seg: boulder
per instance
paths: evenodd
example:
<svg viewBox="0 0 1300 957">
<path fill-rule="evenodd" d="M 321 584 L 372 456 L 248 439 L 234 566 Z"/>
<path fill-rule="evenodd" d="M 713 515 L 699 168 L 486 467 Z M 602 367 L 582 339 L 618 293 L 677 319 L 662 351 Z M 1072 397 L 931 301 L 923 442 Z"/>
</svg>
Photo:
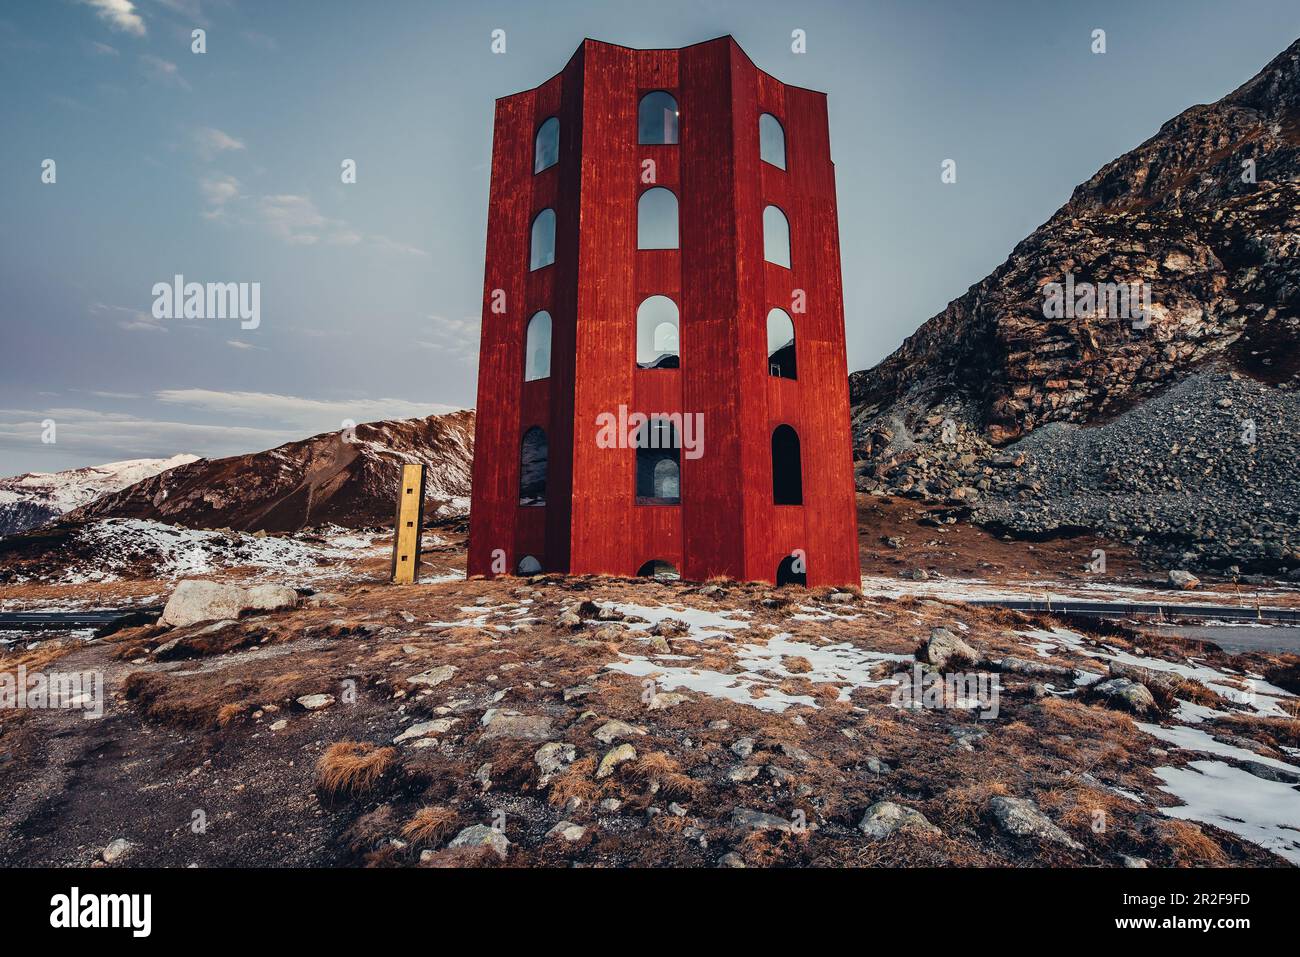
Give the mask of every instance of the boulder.
<svg viewBox="0 0 1300 957">
<path fill-rule="evenodd" d="M 607 752 L 600 761 L 596 774 L 596 779 L 603 779 L 612 775 L 617 766 L 628 761 L 633 760 L 637 757 L 637 752 L 631 745 L 625 743 Z"/>
<path fill-rule="evenodd" d="M 1006 833 L 1014 837 L 1059 844 L 1074 850 L 1083 850 L 1082 846 L 1052 821 L 1030 800 L 997 795 L 989 801 L 988 809 L 995 822 Z"/>
<path fill-rule="evenodd" d="M 487 846 L 502 860 L 506 859 L 510 842 L 502 833 L 486 825 L 479 824 L 465 828 L 448 844 L 448 848 L 473 847 Z"/>
<path fill-rule="evenodd" d="M 901 830 L 910 830 L 917 833 L 936 834 L 940 833 L 938 828 L 933 825 L 917 810 L 890 801 L 881 801 L 869 807 L 858 827 L 868 839 L 874 841 L 886 838 Z"/>
<path fill-rule="evenodd" d="M 169 598 L 159 620 L 161 624 L 180 627 L 203 622 L 237 618 L 247 605 L 247 591 L 239 586 L 203 580 L 185 580 L 179 583 Z"/>
<path fill-rule="evenodd" d="M 1200 580 L 1195 576 L 1189 572 L 1184 570 L 1170 570 L 1168 573 L 1168 578 L 1171 585 L 1181 590 L 1191 590 L 1197 588 L 1200 584 Z"/>
<path fill-rule="evenodd" d="M 1126 677 L 1118 677 L 1094 685 L 1092 690 L 1112 703 L 1121 705 L 1138 714 L 1144 714 L 1156 708 L 1155 699 L 1147 687 Z"/>
<path fill-rule="evenodd" d="M 294 608 L 299 604 L 299 596 L 294 589 L 283 585 L 269 584 L 260 584 L 247 589 L 245 604 L 245 608 L 260 611 L 275 611 Z"/>
<path fill-rule="evenodd" d="M 950 665 L 957 666 L 973 664 L 979 660 L 979 654 L 962 639 L 946 628 L 939 627 L 933 629 L 926 643 L 918 654 L 919 659 L 943 670 Z"/>
</svg>

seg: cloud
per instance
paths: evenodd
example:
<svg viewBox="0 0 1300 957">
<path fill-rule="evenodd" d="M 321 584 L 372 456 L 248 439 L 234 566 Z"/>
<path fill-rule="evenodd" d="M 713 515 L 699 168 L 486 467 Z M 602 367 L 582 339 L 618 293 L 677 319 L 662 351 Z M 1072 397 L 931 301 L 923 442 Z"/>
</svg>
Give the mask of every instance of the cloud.
<svg viewBox="0 0 1300 957">
<path fill-rule="evenodd" d="M 97 15 L 109 24 L 112 29 L 136 36 L 145 36 L 146 30 L 144 21 L 135 11 L 135 5 L 129 0 L 82 0 L 92 7 Z"/>
<path fill-rule="evenodd" d="M 386 251 L 407 255 L 426 257 L 430 254 L 423 249 L 396 241 L 382 235 L 373 235 L 368 238 L 376 246 Z"/>
<path fill-rule="evenodd" d="M 89 49 L 96 54 L 115 57 L 120 55 L 118 50 L 114 46 L 97 41 L 89 41 Z"/>
<path fill-rule="evenodd" d="M 151 81 L 166 86 L 176 86 L 189 92 L 192 88 L 180 73 L 178 66 L 173 62 L 148 54 L 141 54 L 139 60 L 144 74 Z"/>
<path fill-rule="evenodd" d="M 130 307 L 126 307 L 95 302 L 90 305 L 91 314 L 113 316 L 118 327 L 126 331 L 135 332 L 167 332 L 166 327 L 149 312 Z"/>
<path fill-rule="evenodd" d="M 240 198 L 241 194 L 241 183 L 234 177 L 222 173 L 203 177 L 199 183 L 199 188 L 209 208 L 202 213 L 203 217 L 211 219 L 220 219 L 225 217 L 227 204 Z"/>
<path fill-rule="evenodd" d="M 360 422 L 400 418 L 413 418 L 455 411 L 457 407 L 389 398 L 367 399 L 323 400 L 261 392 L 220 391 L 194 388 L 158 391 L 154 395 L 160 402 L 203 409 L 211 413 L 243 417 L 257 417 L 297 428 L 299 437 L 340 428 L 344 420 Z"/>
<path fill-rule="evenodd" d="M 461 319 L 454 319 L 430 314 L 427 319 L 431 324 L 430 334 L 427 339 L 417 340 L 417 345 L 423 348 L 445 353 L 464 361 L 472 362 L 477 359 L 479 343 L 480 321 L 478 317 L 468 317 Z"/>
<path fill-rule="evenodd" d="M 239 350 L 246 350 L 267 351 L 262 347 L 256 346 L 242 340 L 233 340 L 226 340 L 225 344 L 230 347 Z"/>
<path fill-rule="evenodd" d="M 302 437 L 293 429 L 264 428 L 248 424 L 213 424 L 180 421 L 74 407 L 63 407 L 38 410 L 0 409 L 0 449 L 17 453 L 73 456 L 86 465 L 137 457 L 165 457 L 184 452 L 213 456 L 224 456 L 265 449 Z M 55 420 L 57 443 L 44 446 L 41 439 L 44 419 Z"/>
<path fill-rule="evenodd" d="M 218 153 L 226 151 L 241 151 L 246 149 L 245 143 L 219 129 L 208 127 L 200 127 L 194 131 L 193 137 L 196 149 L 205 160 L 209 160 Z"/>
<path fill-rule="evenodd" d="M 345 222 L 327 217 L 319 211 L 310 197 L 291 194 L 278 194 L 261 197 L 257 211 L 261 222 L 274 236 L 292 245 L 313 245 L 323 241 L 353 245 L 361 240 L 360 235 L 348 228 Z"/>
</svg>

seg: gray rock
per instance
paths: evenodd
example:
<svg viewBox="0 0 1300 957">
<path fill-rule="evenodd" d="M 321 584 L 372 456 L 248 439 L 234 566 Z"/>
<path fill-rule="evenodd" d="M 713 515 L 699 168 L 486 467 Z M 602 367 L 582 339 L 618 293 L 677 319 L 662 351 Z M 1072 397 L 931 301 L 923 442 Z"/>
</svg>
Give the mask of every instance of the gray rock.
<svg viewBox="0 0 1300 957">
<path fill-rule="evenodd" d="M 880 840 L 888 837 L 901 830 L 910 830 L 917 833 L 932 834 L 940 833 L 938 828 L 933 825 L 919 812 L 912 808 L 889 801 L 881 801 L 868 808 L 857 828 L 870 840 Z"/>
<path fill-rule="evenodd" d="M 203 580 L 184 580 L 179 583 L 170 596 L 159 620 L 160 624 L 180 627 L 202 622 L 237 618 L 247 605 L 248 593 L 244 588 L 235 585 Z"/>
<path fill-rule="evenodd" d="M 751 809 L 741 807 L 733 810 L 731 822 L 732 827 L 753 831 L 762 831 L 775 830 L 790 834 L 793 830 L 792 822 L 780 817 Z"/>
<path fill-rule="evenodd" d="M 458 669 L 453 665 L 445 665 L 428 670 L 407 678 L 406 683 L 428 687 L 433 687 L 445 682 L 451 678 Z"/>
<path fill-rule="evenodd" d="M 531 741 L 546 741 L 555 736 L 550 717 L 539 715 L 527 715 L 498 711 L 489 720 L 480 740 L 485 741 L 504 739 Z"/>
<path fill-rule="evenodd" d="M 634 746 L 625 743 L 613 748 L 603 756 L 599 764 L 596 774 L 596 779 L 603 779 L 611 776 L 619 765 L 628 761 L 633 760 L 638 756 Z"/>
<path fill-rule="evenodd" d="M 1140 714 L 1144 714 L 1156 708 L 1156 702 L 1150 691 L 1143 685 L 1125 677 L 1119 677 L 1095 684 L 1091 689 L 1096 693 L 1106 698 L 1111 702 L 1118 704 Z"/>
<path fill-rule="evenodd" d="M 123 838 L 117 838 L 112 841 L 101 851 L 101 858 L 105 863 L 111 864 L 128 856 L 136 848 L 135 844 Z"/>
<path fill-rule="evenodd" d="M 1196 588 L 1200 585 L 1200 581 L 1196 576 L 1185 570 L 1170 570 L 1168 573 L 1169 582 L 1174 586 L 1182 590 L 1191 590 Z"/>
<path fill-rule="evenodd" d="M 742 857 L 737 852 L 728 852 L 719 858 L 717 864 L 718 868 L 745 868 L 746 865 Z"/>
<path fill-rule="evenodd" d="M 617 740 L 645 735 L 647 732 L 643 729 L 618 720 L 610 720 L 601 725 L 592 735 L 603 744 L 610 744 Z"/>
<path fill-rule="evenodd" d="M 481 846 L 489 846 L 502 861 L 506 859 L 511 842 L 502 833 L 486 825 L 479 824 L 464 828 L 447 846 L 451 848 Z"/>
<path fill-rule="evenodd" d="M 546 838 L 560 838 L 571 843 L 581 840 L 587 829 L 570 821 L 565 820 L 559 822 L 546 832 Z"/>
<path fill-rule="evenodd" d="M 979 660 L 979 655 L 971 646 L 946 628 L 939 627 L 932 629 L 930 636 L 918 656 L 922 660 L 940 669 L 946 668 L 950 665 L 957 666 L 972 664 Z"/>
<path fill-rule="evenodd" d="M 393 743 L 400 743 L 407 740 L 422 738 L 431 735 L 445 733 L 460 720 L 456 718 L 441 718 L 434 720 L 412 724 L 393 739 Z"/>
<path fill-rule="evenodd" d="M 538 749 L 534 756 L 535 762 L 543 773 L 544 778 L 562 771 L 576 759 L 576 749 L 574 745 L 562 742 L 549 742 Z"/>
<path fill-rule="evenodd" d="M 728 781 L 735 783 L 746 783 L 756 779 L 761 770 L 760 766 L 751 766 L 741 765 L 733 768 L 728 771 L 726 776 Z"/>
<path fill-rule="evenodd" d="M 750 737 L 743 737 L 736 741 L 730 748 L 733 754 L 742 759 L 749 757 L 752 753 L 754 749 L 754 740 Z"/>
<path fill-rule="evenodd" d="M 258 584 L 247 589 L 245 607 L 249 609 L 261 611 L 275 611 L 295 608 L 299 603 L 299 596 L 294 589 L 283 585 L 269 584 Z"/>
<path fill-rule="evenodd" d="M 296 703 L 305 710 L 312 711 L 323 709 L 330 706 L 335 703 L 335 699 L 333 695 L 320 693 L 302 696 L 296 699 Z"/>
<path fill-rule="evenodd" d="M 1034 802 L 1026 799 L 997 795 L 989 800 L 988 809 L 997 825 L 1006 833 L 1014 837 L 1060 844 L 1073 850 L 1083 850 L 1083 846 L 1067 834 L 1040 810 Z"/>
</svg>

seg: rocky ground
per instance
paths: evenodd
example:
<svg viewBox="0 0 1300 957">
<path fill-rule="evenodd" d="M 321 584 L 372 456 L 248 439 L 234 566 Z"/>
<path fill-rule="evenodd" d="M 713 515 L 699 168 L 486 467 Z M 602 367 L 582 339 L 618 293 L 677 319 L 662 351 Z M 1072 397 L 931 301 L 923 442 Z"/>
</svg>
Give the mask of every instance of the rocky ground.
<svg viewBox="0 0 1300 957">
<path fill-rule="evenodd" d="M 220 611 L 223 620 L 131 628 L 90 643 L 53 637 L 0 650 L 0 670 L 101 671 L 107 688 L 104 717 L 92 721 L 71 710 L 0 710 L 0 865 L 708 866 L 1015 865 L 1265 865 L 1300 863 L 1300 698 L 1296 656 L 1228 656 L 1203 643 L 978 608 L 939 598 L 893 598 L 729 582 L 676 583 L 591 577 L 440 581 L 405 587 L 385 585 L 383 557 L 367 552 L 341 578 L 300 585 L 296 607 Z M 989 575 L 1058 565 L 1049 545 L 1017 562 L 1012 546 L 967 525 L 959 534 L 981 536 L 976 552 L 932 546 L 923 518 L 945 506 L 875 504 L 898 546 L 864 536 L 864 553 L 884 556 L 871 571 L 885 576 L 918 564 L 944 576 L 984 562 Z M 265 578 L 236 567 L 208 575 L 225 583 L 265 584 Z M 1117 574 L 1143 571 L 1118 549 Z M 434 551 L 433 572 L 455 562 L 452 552 Z"/>
<path fill-rule="evenodd" d="M 902 408 L 857 422 L 861 451 L 857 470 L 859 489 L 949 504 L 957 518 L 1033 541 L 1086 531 L 1128 546 L 1148 560 L 1175 569 L 1209 570 L 1258 585 L 1269 580 L 1300 580 L 1300 480 L 1293 464 L 1300 459 L 1300 392 L 1272 388 L 1226 368 L 1212 365 L 1110 420 L 1089 426 L 1055 422 L 999 449 L 987 443 L 972 423 L 968 407 L 956 401 L 916 411 Z"/>
</svg>

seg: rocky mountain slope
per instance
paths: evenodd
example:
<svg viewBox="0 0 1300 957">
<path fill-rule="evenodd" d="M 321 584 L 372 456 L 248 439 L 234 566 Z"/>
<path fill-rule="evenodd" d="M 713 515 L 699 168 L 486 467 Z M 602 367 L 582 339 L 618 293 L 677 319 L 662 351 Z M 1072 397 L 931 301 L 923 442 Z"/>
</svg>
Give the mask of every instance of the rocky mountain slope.
<svg viewBox="0 0 1300 957">
<path fill-rule="evenodd" d="M 166 459 L 135 459 L 49 473 L 28 473 L 0 480 L 0 536 L 13 534 L 43 525 L 62 515 L 103 495 L 119 491 L 156 474 L 197 460 L 197 455 L 179 454 Z"/>
<path fill-rule="evenodd" d="M 1241 368 L 1269 382 L 1294 384 L 1300 367 L 1295 348 L 1300 335 L 1300 266 L 1300 44 L 1298 40 L 1242 87 L 1212 105 L 1193 107 L 1164 125 L 1157 135 L 1100 170 L 1046 223 L 1017 246 L 1005 263 L 919 330 L 878 367 L 851 376 L 853 404 L 875 411 L 910 392 L 935 395 L 959 390 L 973 397 L 983 427 L 994 442 L 1010 439 L 1049 421 L 1086 421 L 1150 393 L 1209 355 L 1228 353 Z M 1050 320 L 1044 316 L 1044 284 L 1064 281 L 1067 272 L 1078 282 L 1143 282 L 1151 288 L 1150 328 L 1136 330 L 1128 319 L 1096 314 Z"/>
<path fill-rule="evenodd" d="M 422 462 L 427 466 L 426 517 L 464 513 L 468 507 L 474 424 L 474 411 L 464 410 L 449 414 L 357 425 L 354 436 L 338 432 L 325 433 L 262 452 L 211 460 L 202 459 L 148 479 L 69 513 L 69 519 L 133 518 L 154 520 L 188 527 L 280 532 L 327 524 L 353 528 L 392 521 L 400 464 Z"/>
<path fill-rule="evenodd" d="M 1049 221 L 1016 246 L 1004 264 L 925 324 L 878 367 L 851 375 L 860 487 L 977 504 L 1034 502 L 1034 507 L 995 509 L 998 518 L 1027 533 L 1042 534 L 1082 525 L 1158 551 L 1168 561 L 1190 549 L 1192 557 L 1216 565 L 1274 565 L 1279 572 L 1300 564 L 1300 539 L 1284 503 L 1300 500 L 1300 479 L 1274 462 L 1293 456 L 1300 415 L 1300 41 L 1296 41 L 1251 80 L 1216 103 L 1188 108 L 1145 143 L 1099 170 Z M 1181 397 L 1196 414 L 1146 414 L 1140 409 L 1148 400 L 1189 380 L 1201 391 Z M 1049 423 L 1062 423 L 1054 439 L 1007 446 Z M 1118 438 L 1092 436 L 1132 413 Z M 1087 450 L 1121 449 L 1114 461 L 1086 459 Z M 1266 536 L 1258 530 L 1280 516 L 1284 526 Z M 1026 474 L 1020 464 L 1032 459 L 1043 474 Z M 1265 441 L 1242 438 L 1268 430 Z M 1157 509 L 1151 497 L 1170 498 Z M 1135 495 L 1148 504 L 1134 510 Z"/>
</svg>

